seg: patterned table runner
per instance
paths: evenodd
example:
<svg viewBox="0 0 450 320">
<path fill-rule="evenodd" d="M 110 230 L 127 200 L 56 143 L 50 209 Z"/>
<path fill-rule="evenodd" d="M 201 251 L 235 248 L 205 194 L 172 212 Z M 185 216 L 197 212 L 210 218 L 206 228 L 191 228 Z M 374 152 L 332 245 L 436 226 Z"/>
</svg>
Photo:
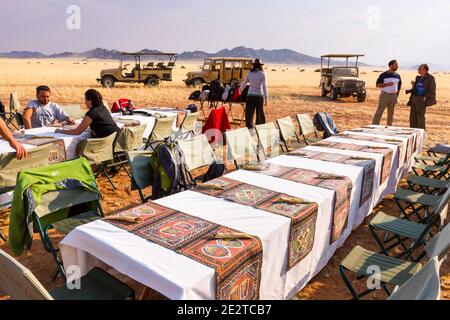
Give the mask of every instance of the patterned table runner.
<svg viewBox="0 0 450 320">
<path fill-rule="evenodd" d="M 403 133 L 405 134 L 395 132 L 391 132 L 378 129 L 378 130 L 374 129 L 370 129 L 366 128 L 367 129 L 354 129 L 349 131 L 371 134 L 378 134 L 387 136 L 391 136 L 395 139 L 396 138 L 407 138 L 408 140 L 406 151 L 406 157 L 405 162 L 409 162 L 413 154 L 416 149 L 416 134 L 414 133 L 407 133 L 409 134 Z"/>
<path fill-rule="evenodd" d="M 259 296 L 263 255 L 262 241 L 258 238 L 253 236 L 236 239 L 215 239 L 216 234 L 243 234 L 235 230 L 150 202 L 149 203 L 124 211 L 116 215 L 129 217 L 136 216 L 141 219 L 137 223 L 122 221 L 110 220 L 106 221 L 133 234 L 190 258 L 209 267 L 214 268 L 216 272 L 216 300 L 258 300 Z"/>
<path fill-rule="evenodd" d="M 380 184 L 382 184 L 389 178 L 392 165 L 393 155 L 393 150 L 388 147 L 373 147 L 365 145 L 361 145 L 348 143 L 333 142 L 325 140 L 314 144 L 312 146 L 324 147 L 329 148 L 344 150 L 349 150 L 362 152 L 373 153 L 378 153 L 383 155 L 382 171 L 381 175 Z"/>
<path fill-rule="evenodd" d="M 403 165 L 406 161 L 405 157 L 402 159 L 400 159 L 400 156 L 403 150 L 403 141 L 396 139 L 390 139 L 382 138 L 371 136 L 367 136 L 357 135 L 346 133 L 342 133 L 337 135 L 339 137 L 347 139 L 363 141 L 381 143 L 385 144 L 389 144 L 398 146 L 398 152 L 397 156 L 399 167 Z"/>
<path fill-rule="evenodd" d="M 48 137 L 28 135 L 23 135 L 21 136 L 16 136 L 16 138 L 20 143 L 25 144 L 36 146 L 41 146 L 49 144 L 53 144 L 49 155 L 49 164 L 61 163 L 67 160 L 67 156 L 66 151 L 65 144 L 64 140 L 52 137 Z"/>
<path fill-rule="evenodd" d="M 333 244 L 341 236 L 347 225 L 350 208 L 351 193 L 353 185 L 351 179 L 347 177 L 327 174 L 321 172 L 305 169 L 299 169 L 266 163 L 262 163 L 250 169 L 256 171 L 261 174 L 279 178 L 308 185 L 315 186 L 335 191 L 333 211 L 332 227 L 330 240 L 330 244 Z"/>
<path fill-rule="evenodd" d="M 286 155 L 329 162 L 345 164 L 359 166 L 364 168 L 364 171 L 362 187 L 360 202 L 360 207 L 364 205 L 371 197 L 373 192 L 373 187 L 375 170 L 376 164 L 375 160 L 367 158 L 355 157 L 345 155 L 330 153 L 313 151 L 301 149 L 300 150 L 292 152 Z"/>
<path fill-rule="evenodd" d="M 314 244 L 316 221 L 317 221 L 318 207 L 317 203 L 306 201 L 301 199 L 278 193 L 274 191 L 251 185 L 223 177 L 211 181 L 207 184 L 221 186 L 213 190 L 198 186 L 193 189 L 195 191 L 211 196 L 220 198 L 237 203 L 242 205 L 249 206 L 275 214 L 284 216 L 291 219 L 288 249 L 288 270 L 291 269 L 311 252 Z"/>
<path fill-rule="evenodd" d="M 410 136 L 412 135 L 414 139 L 413 149 L 415 153 L 421 154 L 422 150 L 420 150 L 419 137 L 421 134 L 421 130 L 419 129 L 407 128 L 394 128 L 390 127 L 386 128 L 377 128 L 368 126 L 365 129 L 373 130 L 381 132 L 386 132 L 400 136 Z"/>
</svg>

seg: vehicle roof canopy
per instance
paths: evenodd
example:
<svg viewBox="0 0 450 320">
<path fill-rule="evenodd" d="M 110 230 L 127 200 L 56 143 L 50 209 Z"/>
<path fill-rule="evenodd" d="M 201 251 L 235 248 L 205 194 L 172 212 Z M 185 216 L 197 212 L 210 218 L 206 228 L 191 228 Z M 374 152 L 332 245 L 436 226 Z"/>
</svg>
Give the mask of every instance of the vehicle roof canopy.
<svg viewBox="0 0 450 320">
<path fill-rule="evenodd" d="M 123 56 L 176 56 L 179 54 L 175 53 L 161 52 L 157 51 L 147 52 L 143 51 L 145 52 L 121 52 L 120 54 Z"/>
<path fill-rule="evenodd" d="M 205 59 L 208 60 L 218 60 L 235 61 L 251 61 L 255 60 L 251 58 L 247 58 L 231 57 L 213 57 Z"/>
<path fill-rule="evenodd" d="M 362 54 L 328 54 L 326 55 L 322 55 L 321 58 L 351 58 L 364 57 L 364 55 Z"/>
</svg>

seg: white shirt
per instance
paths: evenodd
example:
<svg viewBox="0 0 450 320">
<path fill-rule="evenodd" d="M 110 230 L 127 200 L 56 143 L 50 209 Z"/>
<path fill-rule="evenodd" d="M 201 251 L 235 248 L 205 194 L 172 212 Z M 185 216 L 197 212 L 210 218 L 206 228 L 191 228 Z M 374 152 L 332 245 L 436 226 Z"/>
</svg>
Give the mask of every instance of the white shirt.
<svg viewBox="0 0 450 320">
<path fill-rule="evenodd" d="M 265 73 L 261 71 L 256 71 L 258 72 L 249 72 L 244 80 L 241 85 L 240 90 L 242 94 L 242 92 L 247 84 L 250 84 L 249 88 L 248 95 L 259 96 L 263 96 L 266 102 L 267 102 L 268 98 L 267 86 L 266 77 Z"/>
</svg>

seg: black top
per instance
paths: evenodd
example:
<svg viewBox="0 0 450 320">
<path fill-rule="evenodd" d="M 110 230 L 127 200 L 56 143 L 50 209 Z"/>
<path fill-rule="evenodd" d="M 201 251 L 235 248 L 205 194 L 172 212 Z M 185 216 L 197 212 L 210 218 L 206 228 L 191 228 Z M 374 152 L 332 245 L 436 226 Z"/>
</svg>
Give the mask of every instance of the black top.
<svg viewBox="0 0 450 320">
<path fill-rule="evenodd" d="M 120 129 L 115 122 L 112 117 L 109 111 L 105 106 L 101 105 L 102 106 L 96 106 L 91 108 L 86 114 L 92 121 L 90 128 L 94 133 L 96 138 L 104 138 L 116 132 L 120 131 Z"/>
</svg>

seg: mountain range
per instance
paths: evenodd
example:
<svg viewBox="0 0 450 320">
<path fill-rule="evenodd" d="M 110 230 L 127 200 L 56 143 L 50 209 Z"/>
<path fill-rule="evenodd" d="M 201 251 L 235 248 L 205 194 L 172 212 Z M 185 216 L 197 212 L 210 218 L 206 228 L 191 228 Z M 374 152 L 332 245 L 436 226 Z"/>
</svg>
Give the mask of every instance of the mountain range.
<svg viewBox="0 0 450 320">
<path fill-rule="evenodd" d="M 178 59 L 184 61 L 197 61 L 216 56 L 227 57 L 242 57 L 259 58 L 268 63 L 291 64 L 314 65 L 320 64 L 320 58 L 315 57 L 303 54 L 290 49 L 279 49 L 271 50 L 246 48 L 248 47 L 241 46 L 231 49 L 224 49 L 214 53 L 210 53 L 202 51 L 187 51 L 179 54 Z M 79 53 L 73 52 L 65 52 L 47 55 L 40 52 L 30 51 L 15 51 L 0 53 L 0 58 L 42 59 L 45 58 L 64 58 L 97 59 L 120 59 L 120 51 L 116 50 L 110 50 L 101 48 L 97 48 L 89 51 Z M 157 50 L 143 49 L 142 52 L 158 52 Z"/>
</svg>

